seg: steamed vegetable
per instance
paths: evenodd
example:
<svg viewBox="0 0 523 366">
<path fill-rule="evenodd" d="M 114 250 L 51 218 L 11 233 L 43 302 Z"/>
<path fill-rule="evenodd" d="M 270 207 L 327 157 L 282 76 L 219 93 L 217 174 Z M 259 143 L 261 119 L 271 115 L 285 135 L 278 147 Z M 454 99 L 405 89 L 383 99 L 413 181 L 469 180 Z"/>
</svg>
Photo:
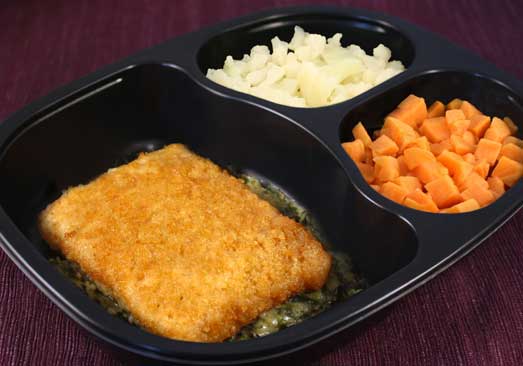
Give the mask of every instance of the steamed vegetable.
<svg viewBox="0 0 523 366">
<path fill-rule="evenodd" d="M 353 129 L 354 141 L 345 142 L 341 145 L 358 167 L 366 181 L 377 191 L 392 201 L 419 210 L 446 213 L 461 213 L 487 206 L 500 197 L 523 176 L 523 140 L 513 136 L 519 129 L 512 119 L 486 116 L 470 102 L 455 98 L 446 105 L 436 100 L 428 109 L 424 99 L 410 94 L 386 117 L 382 129 L 373 133 L 377 137 L 373 142 L 361 121 Z"/>
<path fill-rule="evenodd" d="M 338 103 L 361 94 L 372 87 L 404 71 L 404 65 L 399 61 L 391 61 L 391 50 L 380 43 L 373 50 L 372 55 L 367 55 L 362 48 L 354 44 L 344 47 L 341 43 L 342 34 L 338 33 L 327 39 L 324 35 L 307 33 L 297 25 L 290 43 L 275 37 L 271 40 L 272 53 L 266 45 L 255 46 L 239 60 L 234 60 L 231 56 L 227 56 L 222 69 L 208 69 L 207 77 L 217 83 L 235 90 L 246 93 L 281 104 L 297 107 L 318 107 Z"/>
</svg>

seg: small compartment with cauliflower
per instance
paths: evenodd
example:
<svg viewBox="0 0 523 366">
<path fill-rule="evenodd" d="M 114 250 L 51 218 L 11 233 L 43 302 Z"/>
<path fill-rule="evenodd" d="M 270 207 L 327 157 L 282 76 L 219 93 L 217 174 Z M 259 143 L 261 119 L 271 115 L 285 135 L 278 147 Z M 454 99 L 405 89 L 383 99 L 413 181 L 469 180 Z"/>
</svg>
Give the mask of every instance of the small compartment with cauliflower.
<svg viewBox="0 0 523 366">
<path fill-rule="evenodd" d="M 343 47 L 341 33 L 337 33 L 328 38 L 324 35 L 309 33 L 299 26 L 295 26 L 293 38 L 288 42 L 276 37 L 272 38 L 270 48 L 266 45 L 256 45 L 240 59 L 234 59 L 231 55 L 227 56 L 221 69 L 208 69 L 206 75 L 210 80 L 229 88 L 280 104 L 296 107 L 320 107 L 342 102 L 358 95 L 404 71 L 405 67 L 401 61 L 392 59 L 391 49 L 380 43 L 372 50 L 372 54 L 367 54 L 359 45 L 353 44 Z"/>
</svg>

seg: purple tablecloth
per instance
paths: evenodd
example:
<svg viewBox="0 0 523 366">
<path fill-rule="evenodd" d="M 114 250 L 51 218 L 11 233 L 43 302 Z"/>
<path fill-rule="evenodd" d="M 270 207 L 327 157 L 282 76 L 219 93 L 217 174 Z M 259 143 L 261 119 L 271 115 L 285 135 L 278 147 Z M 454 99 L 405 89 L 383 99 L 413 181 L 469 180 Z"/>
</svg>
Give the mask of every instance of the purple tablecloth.
<svg viewBox="0 0 523 366">
<path fill-rule="evenodd" d="M 280 360 L 281 364 L 320 365 L 523 365 L 523 211 L 515 217 L 471 254 L 429 283 L 363 323 L 333 338 Z M 143 48 L 208 24 L 264 8 L 294 4 L 300 1 L 231 1 L 149 1 L 145 0 L 123 1 L 53 1 L 5 0 L 0 5 L 0 120 L 37 98 L 64 84 Z M 120 365 L 120 361 L 78 327 L 32 285 L 4 254 L 0 252 L 0 365 Z M 514 0 L 492 1 L 441 0 L 430 4 L 420 1 L 361 0 L 330 2 L 383 11 L 403 18 L 440 34 L 478 54 L 519 78 L 523 79 L 523 28 L 520 17 L 523 13 L 523 2 Z"/>
</svg>

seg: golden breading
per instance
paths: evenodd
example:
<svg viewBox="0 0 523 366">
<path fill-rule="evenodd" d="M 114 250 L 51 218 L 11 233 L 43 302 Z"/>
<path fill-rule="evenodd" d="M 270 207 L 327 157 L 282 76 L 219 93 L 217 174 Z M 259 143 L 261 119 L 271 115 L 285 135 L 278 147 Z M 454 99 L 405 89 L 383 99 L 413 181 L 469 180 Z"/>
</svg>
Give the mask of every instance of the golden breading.
<svg viewBox="0 0 523 366">
<path fill-rule="evenodd" d="M 131 313 L 141 326 L 156 334 L 175 339 L 203 342 L 220 342 L 232 336 L 243 326 L 251 322 L 261 313 L 283 302 L 301 291 L 320 289 L 325 282 L 331 265 L 331 257 L 304 227 L 279 213 L 276 209 L 253 193 L 239 180 L 209 161 L 191 152 L 184 145 L 174 144 L 155 152 L 144 154 L 129 164 L 110 170 L 90 183 L 69 189 L 40 214 L 39 227 L 43 238 L 54 248 L 60 251 L 70 260 L 79 264 L 86 274 Z"/>
</svg>

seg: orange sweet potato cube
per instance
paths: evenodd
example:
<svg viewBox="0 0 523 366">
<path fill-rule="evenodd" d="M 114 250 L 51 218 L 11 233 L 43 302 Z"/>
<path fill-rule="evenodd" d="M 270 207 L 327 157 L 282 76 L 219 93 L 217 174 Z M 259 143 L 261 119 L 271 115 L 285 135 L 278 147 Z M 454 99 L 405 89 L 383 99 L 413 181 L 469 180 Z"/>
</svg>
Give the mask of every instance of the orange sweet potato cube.
<svg viewBox="0 0 523 366">
<path fill-rule="evenodd" d="M 366 148 L 368 146 L 372 143 L 372 141 L 367 131 L 361 122 L 357 122 L 359 123 L 352 129 L 352 133 L 354 137 L 354 139 L 358 139 L 362 141 Z"/>
<path fill-rule="evenodd" d="M 460 191 L 463 191 L 473 186 L 478 186 L 484 189 L 489 189 L 489 186 L 486 180 L 477 173 L 473 171 L 459 184 L 457 184 Z"/>
<path fill-rule="evenodd" d="M 490 164 L 487 162 L 482 160 L 482 161 L 479 162 L 475 164 L 474 169 L 475 172 L 484 179 L 486 179 L 490 170 Z"/>
<path fill-rule="evenodd" d="M 470 123 L 469 130 L 474 134 L 477 139 L 479 139 L 483 137 L 485 132 L 490 126 L 490 119 L 488 116 L 480 115 L 475 115 L 471 117 L 470 118 Z"/>
<path fill-rule="evenodd" d="M 428 109 L 427 118 L 441 117 L 445 115 L 445 105 L 440 101 L 435 101 Z"/>
<path fill-rule="evenodd" d="M 479 204 L 482 207 L 486 206 L 493 202 L 495 198 L 492 192 L 487 188 L 477 185 L 471 185 L 470 187 L 461 192 L 461 196 L 463 200 L 475 199 Z"/>
<path fill-rule="evenodd" d="M 437 143 L 434 143 L 430 144 L 430 150 L 436 157 L 438 156 L 445 151 L 452 151 L 453 147 L 449 139 Z"/>
<path fill-rule="evenodd" d="M 474 165 L 476 164 L 476 159 L 474 155 L 475 154 L 470 153 L 466 153 L 468 154 L 463 155 L 463 159 L 467 162 Z"/>
<path fill-rule="evenodd" d="M 489 188 L 494 195 L 496 199 L 503 195 L 505 192 L 505 185 L 503 181 L 498 177 L 492 176 L 487 179 L 487 182 L 489 186 Z"/>
<path fill-rule="evenodd" d="M 430 143 L 426 137 L 424 136 L 420 136 L 422 137 L 417 137 L 417 138 L 413 140 L 405 146 L 405 148 L 416 147 L 426 150 L 430 151 Z"/>
<path fill-rule="evenodd" d="M 372 188 L 376 191 L 379 192 L 381 187 L 380 185 L 370 184 L 371 188 Z"/>
<path fill-rule="evenodd" d="M 377 182 L 385 182 L 393 180 L 399 176 L 399 165 L 397 159 L 391 156 L 379 156 L 374 158 L 375 165 L 374 168 L 374 175 Z"/>
<path fill-rule="evenodd" d="M 466 118 L 469 119 L 474 116 L 477 115 L 481 115 L 482 113 L 473 105 L 469 102 L 467 101 L 463 101 L 460 107 L 460 108 L 463 112 Z"/>
<path fill-rule="evenodd" d="M 397 145 L 391 138 L 386 135 L 382 135 L 369 145 L 372 151 L 373 157 L 382 156 L 395 156 L 399 149 Z"/>
<path fill-rule="evenodd" d="M 408 174 L 409 172 L 409 170 L 405 162 L 405 160 L 404 155 L 400 155 L 397 159 L 399 168 L 400 176 L 404 176 Z"/>
<path fill-rule="evenodd" d="M 456 166 L 454 168 L 453 172 L 452 177 L 456 185 L 460 188 L 468 177 L 472 173 L 474 169 L 474 165 L 470 163 L 463 160 L 464 161 L 460 161 L 456 162 Z"/>
<path fill-rule="evenodd" d="M 519 179 L 523 176 L 523 164 L 520 163 L 505 156 L 502 156 L 498 162 L 491 175 L 499 178 L 503 181 L 506 186 L 511 187 L 516 184 Z"/>
<path fill-rule="evenodd" d="M 472 198 L 440 211 L 442 213 L 463 213 L 473 211 L 479 209 L 480 209 L 480 205 L 478 203 L 475 199 Z"/>
<path fill-rule="evenodd" d="M 492 165 L 496 162 L 497 158 L 498 157 L 502 147 L 501 143 L 487 139 L 488 138 L 481 138 L 479 141 L 475 151 L 475 156 L 477 161 L 485 161 Z"/>
<path fill-rule="evenodd" d="M 520 139 L 514 136 L 508 136 L 503 140 L 503 144 L 513 143 L 519 147 L 523 148 L 523 140 Z"/>
<path fill-rule="evenodd" d="M 418 137 L 417 133 L 412 127 L 398 119 L 390 116 L 386 118 L 383 128 L 383 133 L 392 139 L 397 145 L 401 151 L 410 143 Z"/>
<path fill-rule="evenodd" d="M 342 143 L 342 146 L 347 154 L 350 156 L 353 161 L 357 162 L 361 162 L 364 160 L 365 156 L 365 147 L 362 141 L 358 139 L 356 140 Z"/>
<path fill-rule="evenodd" d="M 510 129 L 504 121 L 496 117 L 494 117 L 489 128 L 485 131 L 484 138 L 486 139 L 494 141 L 501 143 L 505 138 L 511 135 Z"/>
<path fill-rule="evenodd" d="M 523 163 L 523 148 L 518 147 L 516 144 L 512 143 L 508 143 L 502 146 L 499 158 L 501 158 L 501 156 L 505 156 L 520 163 Z"/>
<path fill-rule="evenodd" d="M 465 142 L 471 145 L 475 145 L 477 144 L 477 140 L 474 134 L 469 130 L 468 130 L 463 133 L 462 137 Z"/>
<path fill-rule="evenodd" d="M 459 120 L 455 120 L 451 122 L 448 123 L 449 128 L 451 135 L 455 135 L 462 136 L 468 129 L 470 125 L 470 120 L 465 119 L 461 119 Z M 457 110 L 453 110 L 451 111 L 447 111 L 447 113 L 452 112 Z"/>
<path fill-rule="evenodd" d="M 369 164 L 356 162 L 356 164 L 359 170 L 366 182 L 370 184 L 374 182 L 375 179 L 374 174 L 374 170 L 375 170 L 373 166 Z"/>
<path fill-rule="evenodd" d="M 453 147 L 453 151 L 461 155 L 465 155 L 465 154 L 473 152 L 475 150 L 475 146 L 467 143 L 461 136 L 457 135 L 451 135 L 450 140 L 451 143 Z"/>
<path fill-rule="evenodd" d="M 407 166 L 409 170 L 412 170 L 423 163 L 429 161 L 435 161 L 436 159 L 433 154 L 429 151 L 418 147 L 411 147 L 404 150 L 403 155 Z"/>
<path fill-rule="evenodd" d="M 384 196 L 393 201 L 397 203 L 402 204 L 405 198 L 409 192 L 403 187 L 396 184 L 392 182 L 386 182 L 384 183 L 383 183 L 380 189 L 380 193 Z"/>
<path fill-rule="evenodd" d="M 448 124 L 450 124 L 455 121 L 460 120 L 466 120 L 466 119 L 465 115 L 461 109 L 454 109 L 452 110 L 447 110 L 445 113 L 445 117 L 447 121 Z"/>
<path fill-rule="evenodd" d="M 443 141 L 444 140 L 449 139 L 450 135 L 450 131 L 446 121 L 445 117 L 435 117 L 437 118 L 432 118 L 424 120 L 419 130 L 424 135 L 428 138 L 430 142 L 434 143 Z"/>
<path fill-rule="evenodd" d="M 440 209 L 447 208 L 456 204 L 463 201 L 463 200 L 457 187 L 449 176 L 445 175 L 438 179 L 432 181 L 426 184 L 425 187 L 428 193 L 429 193 L 433 200 Z"/>
<path fill-rule="evenodd" d="M 511 134 L 515 134 L 518 130 L 518 127 L 510 117 L 504 117 L 503 120 L 509 128 L 511 133 Z"/>
<path fill-rule="evenodd" d="M 439 164 L 435 161 L 426 161 L 414 168 L 412 172 L 423 184 L 425 184 L 437 179 L 441 178 L 444 174 L 440 168 Z"/>
<path fill-rule="evenodd" d="M 412 193 L 413 192 L 417 189 L 422 189 L 422 185 L 420 181 L 417 177 L 413 176 L 400 176 L 393 181 L 393 182 L 407 190 L 408 194 Z"/>
<path fill-rule="evenodd" d="M 447 151 L 442 152 L 436 159 L 445 166 L 449 170 L 450 174 L 454 176 L 456 174 L 462 169 L 465 162 L 461 156 L 453 152 Z"/>
<path fill-rule="evenodd" d="M 458 109 L 460 108 L 463 102 L 461 99 L 457 98 L 455 98 L 446 105 L 447 110 Z"/>
<path fill-rule="evenodd" d="M 401 102 L 395 110 L 388 115 L 395 118 L 396 118 L 413 127 L 418 126 L 423 120 L 427 118 L 427 108 L 424 99 L 411 94 Z"/>
<path fill-rule="evenodd" d="M 403 203 L 406 206 L 415 209 L 435 213 L 437 213 L 439 210 L 437 206 L 432 199 L 428 194 L 424 193 L 419 189 L 417 189 L 408 195 L 405 199 Z"/>
</svg>

